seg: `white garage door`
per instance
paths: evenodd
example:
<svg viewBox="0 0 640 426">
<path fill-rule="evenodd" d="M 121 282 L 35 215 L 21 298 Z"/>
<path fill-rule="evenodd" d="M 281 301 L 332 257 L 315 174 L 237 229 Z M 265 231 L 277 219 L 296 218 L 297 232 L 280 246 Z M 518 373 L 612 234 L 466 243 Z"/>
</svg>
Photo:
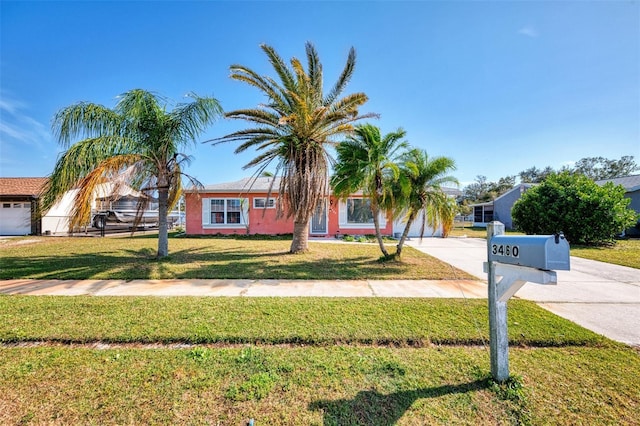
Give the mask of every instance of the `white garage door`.
<svg viewBox="0 0 640 426">
<path fill-rule="evenodd" d="M 29 202 L 0 202 L 0 235 L 26 235 L 31 233 L 31 207 Z"/>
</svg>

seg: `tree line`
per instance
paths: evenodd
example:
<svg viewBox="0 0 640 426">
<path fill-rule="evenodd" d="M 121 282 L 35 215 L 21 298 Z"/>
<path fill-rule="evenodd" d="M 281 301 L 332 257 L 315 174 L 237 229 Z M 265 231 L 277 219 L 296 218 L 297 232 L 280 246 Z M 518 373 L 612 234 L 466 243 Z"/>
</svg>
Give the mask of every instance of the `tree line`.
<svg viewBox="0 0 640 426">
<path fill-rule="evenodd" d="M 473 183 L 464 187 L 459 202 L 463 205 L 490 201 L 505 193 L 514 187 L 518 178 L 520 183 L 542 183 L 550 176 L 564 173 L 584 176 L 594 181 L 614 178 L 631 175 L 640 169 L 633 156 L 623 156 L 619 159 L 609 159 L 602 157 L 584 157 L 571 166 L 564 166 L 557 170 L 549 166 L 542 168 L 532 167 L 522 171 L 516 175 L 511 175 L 499 178 L 497 182 L 488 181 L 486 176 L 478 175 Z"/>
</svg>

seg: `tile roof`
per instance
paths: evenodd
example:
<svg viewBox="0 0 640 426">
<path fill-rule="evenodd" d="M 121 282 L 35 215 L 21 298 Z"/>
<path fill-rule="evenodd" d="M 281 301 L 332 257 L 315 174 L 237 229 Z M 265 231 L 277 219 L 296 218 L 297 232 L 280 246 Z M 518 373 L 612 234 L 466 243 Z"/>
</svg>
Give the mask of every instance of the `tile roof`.
<svg viewBox="0 0 640 426">
<path fill-rule="evenodd" d="M 8 195 L 19 196 L 29 196 L 38 197 L 45 183 L 47 182 L 48 178 L 40 177 L 0 177 L 0 195 L 4 196 Z"/>
</svg>

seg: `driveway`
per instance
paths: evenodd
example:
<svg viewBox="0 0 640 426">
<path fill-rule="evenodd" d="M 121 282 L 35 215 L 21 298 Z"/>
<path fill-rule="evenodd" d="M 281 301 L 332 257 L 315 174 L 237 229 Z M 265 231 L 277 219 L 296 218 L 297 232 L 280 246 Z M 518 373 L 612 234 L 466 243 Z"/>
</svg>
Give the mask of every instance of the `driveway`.
<svg viewBox="0 0 640 426">
<path fill-rule="evenodd" d="M 571 256 L 571 271 L 557 271 L 558 285 L 542 285 L 527 283 L 516 293 L 515 297 L 534 301 L 544 308 L 593 331 L 618 341 L 640 347 L 640 270 Z M 424 238 L 421 243 L 417 238 L 406 243 L 421 251 L 446 262 L 475 276 L 486 282 L 487 277 L 483 270 L 483 264 L 487 259 L 486 240 L 477 238 Z"/>
</svg>

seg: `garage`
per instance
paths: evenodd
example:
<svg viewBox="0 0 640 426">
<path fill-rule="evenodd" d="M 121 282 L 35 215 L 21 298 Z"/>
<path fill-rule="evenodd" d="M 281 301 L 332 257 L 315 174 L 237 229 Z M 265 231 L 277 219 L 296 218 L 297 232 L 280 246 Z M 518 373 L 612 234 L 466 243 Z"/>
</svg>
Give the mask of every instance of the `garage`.
<svg viewBox="0 0 640 426">
<path fill-rule="evenodd" d="M 9 235 L 27 235 L 31 233 L 31 203 L 27 202 L 2 202 L 0 206 L 0 235 L 4 236 Z"/>
<path fill-rule="evenodd" d="M 38 200 L 43 187 L 48 179 L 44 178 L 12 178 L 2 177 L 0 180 L 0 235 L 5 236 L 15 236 L 22 235 L 39 234 L 41 230 L 40 221 L 33 212 L 36 211 Z"/>
</svg>

